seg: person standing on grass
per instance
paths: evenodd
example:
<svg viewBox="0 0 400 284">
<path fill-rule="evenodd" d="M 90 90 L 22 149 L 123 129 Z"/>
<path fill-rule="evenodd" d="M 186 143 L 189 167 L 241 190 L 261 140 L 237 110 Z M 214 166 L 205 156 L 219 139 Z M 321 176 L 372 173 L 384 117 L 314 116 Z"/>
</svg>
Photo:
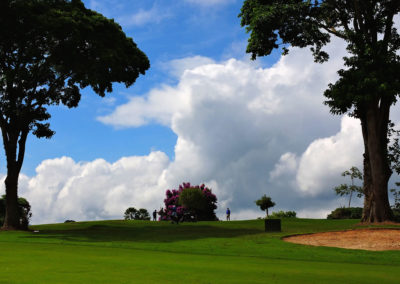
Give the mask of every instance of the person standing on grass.
<svg viewBox="0 0 400 284">
<path fill-rule="evenodd" d="M 229 221 L 230 221 L 230 210 L 231 209 L 227 208 L 226 213 L 226 220 Z"/>
<path fill-rule="evenodd" d="M 163 219 L 164 214 L 165 216 L 164 210 L 161 206 L 159 211 L 158 212 L 159 217 L 160 216 L 159 220 L 162 221 Z"/>
<path fill-rule="evenodd" d="M 156 221 L 157 215 L 157 210 L 154 210 L 153 215 L 153 221 Z"/>
<path fill-rule="evenodd" d="M 173 205 L 172 208 L 172 215 L 171 217 L 172 221 L 176 223 L 177 225 L 179 222 L 177 211 L 176 205 Z"/>
</svg>

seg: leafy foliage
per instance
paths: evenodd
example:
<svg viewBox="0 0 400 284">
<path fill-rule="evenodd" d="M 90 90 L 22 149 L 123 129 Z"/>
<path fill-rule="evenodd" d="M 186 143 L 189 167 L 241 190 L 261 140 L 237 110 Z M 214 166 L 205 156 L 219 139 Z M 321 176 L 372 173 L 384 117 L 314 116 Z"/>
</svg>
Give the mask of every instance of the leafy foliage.
<svg viewBox="0 0 400 284">
<path fill-rule="evenodd" d="M 253 60 L 258 56 L 268 55 L 275 49 L 282 48 L 283 55 L 288 53 L 287 45 L 296 46 L 302 48 L 309 46 L 316 62 L 325 62 L 330 56 L 321 48 L 329 42 L 332 35 L 347 41 L 347 49 L 352 56 L 344 59 L 347 69 L 339 71 L 340 78 L 335 84 L 331 84 L 325 94 L 328 99 L 326 103 L 330 106 L 333 113 L 345 113 L 355 106 L 356 112 L 363 107 L 362 102 L 382 95 L 391 102 L 395 103 L 395 96 L 399 94 L 400 82 L 396 75 L 400 71 L 399 56 L 395 53 L 400 47 L 400 38 L 398 32 L 393 26 L 393 17 L 400 11 L 400 5 L 398 1 L 380 1 L 364 0 L 340 1 L 328 0 L 322 1 L 262 0 L 245 0 L 240 13 L 241 23 L 250 35 L 246 52 L 251 53 Z M 383 35 L 382 39 L 378 39 L 378 34 Z"/>
<path fill-rule="evenodd" d="M 396 129 L 395 128 L 395 124 L 391 121 L 390 120 L 388 131 L 388 140 L 387 138 L 388 146 L 387 152 L 388 157 L 388 161 L 392 170 L 398 174 L 400 174 L 400 146 L 399 142 L 400 134 L 400 130 Z"/>
<path fill-rule="evenodd" d="M 184 213 L 188 211 L 193 212 L 196 216 L 198 221 L 214 221 L 219 219 L 216 216 L 215 211 L 217 208 L 217 200 L 216 196 L 212 193 L 211 189 L 207 188 L 204 184 L 200 185 L 193 186 L 189 183 L 184 183 L 179 186 L 178 190 L 174 189 L 166 191 L 166 198 L 164 199 L 165 207 L 161 215 L 161 220 L 171 220 L 173 206 L 176 206 L 176 210 L 179 220 L 183 217 Z"/>
<path fill-rule="evenodd" d="M 390 143 L 388 147 L 388 157 L 391 164 L 391 167 L 399 176 L 400 172 L 400 146 L 399 142 L 400 134 L 400 130 L 394 128 L 394 123 L 391 122 L 389 126 L 388 138 Z M 396 221 L 400 222 L 400 190 L 390 189 L 390 191 L 393 195 L 394 199 L 394 203 L 391 207 L 393 211 L 394 215 Z M 400 186 L 400 182 L 396 182 L 395 185 L 399 187 Z"/>
<path fill-rule="evenodd" d="M 51 138 L 55 133 L 47 122 L 51 116 L 47 109 L 48 107 L 62 104 L 69 108 L 77 107 L 81 97 L 81 89 L 89 87 L 102 98 L 108 92 L 112 92 L 112 82 L 124 83 L 126 87 L 131 86 L 140 74 L 144 74 L 150 66 L 148 58 L 122 30 L 120 25 L 96 12 L 86 8 L 81 0 L 5 0 L 0 2 L 0 83 L 0 124 L 7 161 L 8 174 L 6 179 L 7 205 L 6 224 L 9 229 L 17 227 L 16 211 L 18 178 L 24 158 L 26 141 L 29 132 L 39 138 Z"/>
<path fill-rule="evenodd" d="M 325 90 L 324 95 L 327 99 L 325 103 L 333 114 L 348 114 L 360 119 L 364 142 L 364 192 L 365 196 L 363 222 L 379 222 L 393 219 L 387 196 L 387 186 L 391 173 L 388 160 L 387 143 L 390 107 L 396 102 L 400 92 L 400 58 L 399 54 L 400 44 L 400 35 L 394 25 L 394 16 L 400 13 L 400 0 L 351 0 L 347 1 L 325 0 L 306 1 L 280 0 L 245 0 L 240 13 L 241 23 L 250 34 L 248 41 L 247 52 L 251 53 L 252 59 L 270 54 L 274 49 L 281 49 L 283 55 L 288 54 L 288 45 L 302 48 L 310 47 L 315 61 L 322 63 L 330 57 L 323 49 L 332 36 L 342 39 L 347 43 L 348 56 L 344 58 L 345 68 L 338 71 L 339 79 Z"/>
<path fill-rule="evenodd" d="M 294 211 L 281 211 L 283 210 L 276 212 L 272 212 L 270 216 L 272 217 L 270 218 L 296 218 L 297 213 Z"/>
<path fill-rule="evenodd" d="M 200 188 L 187 188 L 181 192 L 179 196 L 178 203 L 186 209 L 190 210 L 191 211 L 202 210 L 207 207 L 207 201 L 205 196 Z"/>
<path fill-rule="evenodd" d="M 1 29 L 0 52 L 0 71 L 1 77 L 0 92 L 1 96 L 0 105 L 2 125 L 13 123 L 23 128 L 28 128 L 38 137 L 50 138 L 54 133 L 44 121 L 50 118 L 50 114 L 46 111 L 46 106 L 63 104 L 69 108 L 77 106 L 81 96 L 80 89 L 90 86 L 100 96 L 112 91 L 112 82 L 123 82 L 128 87 L 134 83 L 139 74 L 144 74 L 149 67 L 149 62 L 145 54 L 138 48 L 131 38 L 127 38 L 119 25 L 96 12 L 85 8 L 83 3 L 79 0 L 70 1 L 62 0 L 38 0 L 16 1 L 5 0 L 1 2 L 0 13 L 0 25 L 8 29 Z"/>
<path fill-rule="evenodd" d="M 353 166 L 350 170 L 345 171 L 341 174 L 344 178 L 346 176 L 350 176 L 351 180 L 351 185 L 343 184 L 334 188 L 334 190 L 336 194 L 341 196 L 345 195 L 349 195 L 349 202 L 348 207 L 350 207 L 351 201 L 351 200 L 353 193 L 357 193 L 357 197 L 359 197 L 359 198 L 363 196 L 363 187 L 354 185 L 354 179 L 358 179 L 362 180 L 363 177 L 362 174 L 358 168 Z"/>
<path fill-rule="evenodd" d="M 129 207 L 125 212 L 124 215 L 124 219 L 127 220 L 150 220 L 150 216 L 147 210 L 148 209 L 141 208 L 137 210 L 137 209 L 133 207 Z"/>
<path fill-rule="evenodd" d="M 259 206 L 262 211 L 266 211 L 266 216 L 269 217 L 268 214 L 268 209 L 275 206 L 275 202 L 272 201 L 271 197 L 269 197 L 264 194 L 260 199 L 255 201 L 256 205 Z"/>
<path fill-rule="evenodd" d="M 394 197 L 394 205 L 391 207 L 394 209 L 400 210 L 400 190 L 393 189 L 389 190 L 391 191 Z M 400 182 L 399 184 L 397 181 L 396 186 L 400 186 Z"/>
<path fill-rule="evenodd" d="M 18 200 L 18 213 L 20 225 L 21 230 L 22 229 L 28 229 L 29 222 L 32 216 L 31 209 L 31 207 L 29 203 L 25 198 L 19 197 Z M 0 225 L 2 225 L 4 221 L 6 207 L 5 196 L 4 194 L 0 199 Z"/>
<path fill-rule="evenodd" d="M 362 215 L 362 210 L 364 210 L 360 207 L 350 207 L 344 208 L 346 207 L 340 207 L 342 208 L 337 208 L 333 211 L 327 216 L 327 219 L 361 219 Z"/>
</svg>

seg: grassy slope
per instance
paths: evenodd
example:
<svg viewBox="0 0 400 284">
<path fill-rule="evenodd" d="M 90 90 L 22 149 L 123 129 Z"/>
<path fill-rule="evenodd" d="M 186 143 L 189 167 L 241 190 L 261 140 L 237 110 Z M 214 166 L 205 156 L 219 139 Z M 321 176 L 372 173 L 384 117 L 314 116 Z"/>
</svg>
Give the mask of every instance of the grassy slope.
<svg viewBox="0 0 400 284">
<path fill-rule="evenodd" d="M 293 234 L 354 228 L 356 222 L 349 220 L 329 220 L 285 219 L 282 225 L 283 233 L 263 233 L 263 220 L 220 222 L 204 222 L 175 225 L 165 222 L 119 221 L 88 222 L 34 226 L 40 233 L 16 232 L 0 232 L 0 283 L 185 283 L 356 283 L 398 283 L 400 275 L 400 251 L 375 252 L 304 246 L 284 242 L 279 239 L 283 236 Z"/>
</svg>

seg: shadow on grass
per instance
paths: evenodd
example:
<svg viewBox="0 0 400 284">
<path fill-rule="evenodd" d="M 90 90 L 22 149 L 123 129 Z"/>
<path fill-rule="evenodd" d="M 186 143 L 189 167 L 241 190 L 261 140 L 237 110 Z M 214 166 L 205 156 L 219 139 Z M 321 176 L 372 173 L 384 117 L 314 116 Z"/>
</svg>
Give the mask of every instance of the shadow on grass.
<svg viewBox="0 0 400 284">
<path fill-rule="evenodd" d="M 24 238 L 35 239 L 55 239 L 67 241 L 90 242 L 146 242 L 163 243 L 210 238 L 233 238 L 245 235 L 249 235 L 258 234 L 263 232 L 263 228 L 258 229 L 254 228 L 232 228 L 199 224 L 193 225 L 186 225 L 164 224 L 161 226 L 147 225 L 135 226 L 101 225 L 97 224 L 88 226 L 84 228 L 58 229 L 47 229 L 41 230 L 37 233 L 33 233 L 28 236 L 24 236 Z"/>
</svg>

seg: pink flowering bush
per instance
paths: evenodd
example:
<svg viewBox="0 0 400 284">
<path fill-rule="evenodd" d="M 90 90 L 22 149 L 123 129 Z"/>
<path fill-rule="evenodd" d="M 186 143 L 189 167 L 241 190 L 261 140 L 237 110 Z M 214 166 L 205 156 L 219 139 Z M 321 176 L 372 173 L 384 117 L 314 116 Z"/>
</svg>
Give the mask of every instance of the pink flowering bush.
<svg viewBox="0 0 400 284">
<path fill-rule="evenodd" d="M 182 192 L 187 189 L 191 189 L 195 188 L 201 190 L 204 196 L 205 201 L 204 208 L 200 209 L 190 209 L 197 216 L 197 220 L 202 221 L 211 221 L 218 220 L 215 214 L 217 200 L 216 196 L 212 193 L 211 189 L 207 188 L 204 184 L 200 185 L 193 186 L 189 183 L 184 183 L 178 187 L 179 189 L 166 190 L 166 197 L 164 200 L 165 208 L 161 211 L 161 215 L 160 220 L 171 220 L 173 206 L 176 206 L 176 211 L 179 219 L 182 217 L 185 211 L 190 210 L 182 205 L 180 203 L 179 197 Z"/>
</svg>

